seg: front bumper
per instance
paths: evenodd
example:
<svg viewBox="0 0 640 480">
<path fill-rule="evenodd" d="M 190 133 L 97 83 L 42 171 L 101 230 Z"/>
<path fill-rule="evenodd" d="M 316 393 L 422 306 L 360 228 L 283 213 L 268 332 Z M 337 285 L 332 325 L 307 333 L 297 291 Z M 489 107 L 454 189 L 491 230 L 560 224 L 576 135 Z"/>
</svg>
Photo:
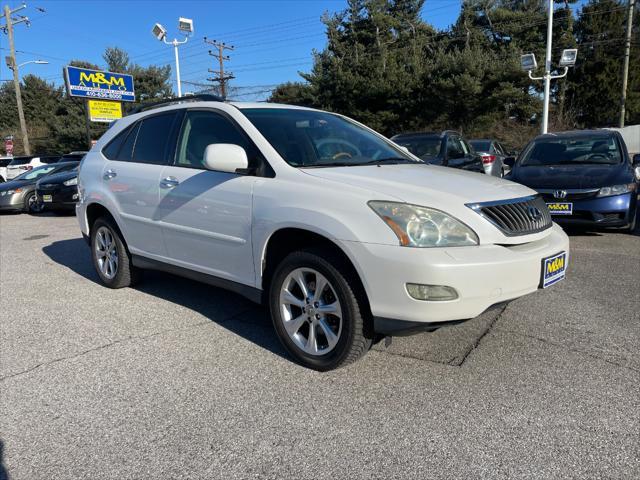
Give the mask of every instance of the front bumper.
<svg viewBox="0 0 640 480">
<path fill-rule="evenodd" d="M 492 305 L 514 299 L 537 290 L 541 281 L 542 260 L 563 251 L 569 253 L 569 239 L 560 227 L 554 224 L 548 235 L 540 240 L 520 245 L 485 245 L 469 247 L 441 248 L 414 248 L 354 242 L 344 242 L 344 247 L 356 266 L 363 281 L 373 315 L 378 325 L 386 324 L 385 330 L 390 330 L 389 322 L 394 320 L 405 322 L 407 328 L 417 329 L 422 322 L 427 330 L 437 328 L 436 323 L 457 321 L 476 317 Z M 406 291 L 406 283 L 450 286 L 458 292 L 458 299 L 449 301 L 424 301 L 412 299 Z M 377 333 L 389 333 L 379 328 Z"/>
<path fill-rule="evenodd" d="M 0 191 L 0 211 L 22 211 L 24 208 L 24 196 L 23 192 L 16 193 L 9 195 L 3 195 Z"/>
<path fill-rule="evenodd" d="M 78 191 L 77 186 L 73 185 L 74 186 L 58 186 L 51 188 L 39 187 L 36 192 L 39 200 L 48 209 L 60 209 L 71 210 L 75 209 L 75 206 L 78 201 Z M 44 202 L 42 198 L 46 195 L 51 195 L 51 202 Z"/>
<path fill-rule="evenodd" d="M 636 212 L 638 197 L 636 191 L 624 194 L 606 197 L 596 197 L 587 199 L 575 200 L 559 200 L 543 195 L 545 202 L 549 203 L 564 202 L 568 202 L 572 203 L 573 211 L 572 215 L 552 215 L 553 220 L 563 225 L 614 227 L 623 227 L 630 224 Z"/>
</svg>

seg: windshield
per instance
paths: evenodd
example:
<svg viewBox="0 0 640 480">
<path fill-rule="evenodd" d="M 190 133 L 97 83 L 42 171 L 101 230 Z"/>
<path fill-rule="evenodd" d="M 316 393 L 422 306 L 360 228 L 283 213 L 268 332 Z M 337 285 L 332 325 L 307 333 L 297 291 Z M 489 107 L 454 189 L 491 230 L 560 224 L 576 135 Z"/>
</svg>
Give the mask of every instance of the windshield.
<svg viewBox="0 0 640 480">
<path fill-rule="evenodd" d="M 600 135 L 588 137 L 576 137 L 544 138 L 531 143 L 523 154 L 519 163 L 523 166 L 579 165 L 584 164 L 613 165 L 621 163 L 622 157 L 619 147 L 613 136 L 609 135 Z"/>
<path fill-rule="evenodd" d="M 241 110 L 244 114 L 279 153 L 288 164 L 297 167 L 354 166 L 366 164 L 387 163 L 416 163 L 418 162 L 384 139 L 355 123 L 333 114 L 318 111 L 276 108 L 252 108 Z"/>
<path fill-rule="evenodd" d="M 425 136 L 423 137 L 414 137 L 396 138 L 394 141 L 398 144 L 407 148 L 412 153 L 422 159 L 425 159 L 429 157 L 435 157 L 439 155 L 441 147 L 441 139 L 436 136 Z"/>
<path fill-rule="evenodd" d="M 477 140 L 470 140 L 469 142 L 476 152 L 489 152 L 491 148 L 491 142 L 489 141 Z"/>
<path fill-rule="evenodd" d="M 52 165 L 46 165 L 34 169 L 16 177 L 14 180 L 32 180 L 47 174 L 51 172 L 56 168 Z"/>
</svg>

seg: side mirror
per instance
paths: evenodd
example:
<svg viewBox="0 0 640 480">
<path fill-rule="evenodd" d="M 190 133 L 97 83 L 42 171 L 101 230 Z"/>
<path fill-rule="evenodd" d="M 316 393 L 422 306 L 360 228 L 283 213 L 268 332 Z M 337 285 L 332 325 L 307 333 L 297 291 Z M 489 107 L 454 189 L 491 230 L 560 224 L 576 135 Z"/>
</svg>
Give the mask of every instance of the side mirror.
<svg viewBox="0 0 640 480">
<path fill-rule="evenodd" d="M 640 153 L 636 154 L 632 157 L 632 165 L 636 167 L 639 166 L 640 166 Z"/>
<path fill-rule="evenodd" d="M 241 146 L 233 144 L 211 144 L 206 147 L 204 154 L 204 165 L 208 170 L 232 173 L 243 173 L 248 167 L 248 160 L 246 152 Z"/>
<path fill-rule="evenodd" d="M 399 148 L 403 151 L 407 153 L 411 153 L 410 151 L 406 146 L 398 145 Z"/>
<path fill-rule="evenodd" d="M 503 159 L 503 164 L 504 164 L 512 168 L 515 164 L 515 157 L 511 156 Z"/>
</svg>

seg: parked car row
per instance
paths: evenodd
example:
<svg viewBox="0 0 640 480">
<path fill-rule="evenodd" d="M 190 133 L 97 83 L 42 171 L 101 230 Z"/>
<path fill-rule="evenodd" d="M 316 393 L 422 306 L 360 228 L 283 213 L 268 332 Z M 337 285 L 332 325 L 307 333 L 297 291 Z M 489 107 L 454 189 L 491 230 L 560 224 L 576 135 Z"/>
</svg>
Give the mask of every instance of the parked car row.
<svg viewBox="0 0 640 480">
<path fill-rule="evenodd" d="M 70 153 L 62 155 L 35 155 L 27 156 L 5 157 L 0 158 L 0 183 L 12 180 L 26 172 L 40 166 L 61 162 L 74 161 L 80 161 L 87 152 L 74 151 Z"/>
<path fill-rule="evenodd" d="M 9 165 L 15 167 L 21 167 L 22 173 L 5 182 L 0 183 L 0 211 L 13 212 L 39 213 L 46 209 L 56 211 L 68 210 L 73 211 L 78 198 L 77 183 L 78 167 L 87 152 L 70 152 L 72 153 L 56 157 L 15 157 Z"/>
</svg>

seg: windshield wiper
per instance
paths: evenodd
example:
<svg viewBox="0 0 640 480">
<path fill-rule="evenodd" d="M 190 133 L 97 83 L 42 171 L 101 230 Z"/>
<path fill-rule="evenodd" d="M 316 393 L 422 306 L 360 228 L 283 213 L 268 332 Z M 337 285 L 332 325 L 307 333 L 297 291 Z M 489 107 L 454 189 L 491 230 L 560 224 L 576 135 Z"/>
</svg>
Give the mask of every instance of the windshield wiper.
<svg viewBox="0 0 640 480">
<path fill-rule="evenodd" d="M 417 161 L 402 157 L 390 157 L 386 158 L 368 161 L 358 165 L 364 165 L 385 164 L 394 164 L 417 163 L 422 163 Z"/>
</svg>

